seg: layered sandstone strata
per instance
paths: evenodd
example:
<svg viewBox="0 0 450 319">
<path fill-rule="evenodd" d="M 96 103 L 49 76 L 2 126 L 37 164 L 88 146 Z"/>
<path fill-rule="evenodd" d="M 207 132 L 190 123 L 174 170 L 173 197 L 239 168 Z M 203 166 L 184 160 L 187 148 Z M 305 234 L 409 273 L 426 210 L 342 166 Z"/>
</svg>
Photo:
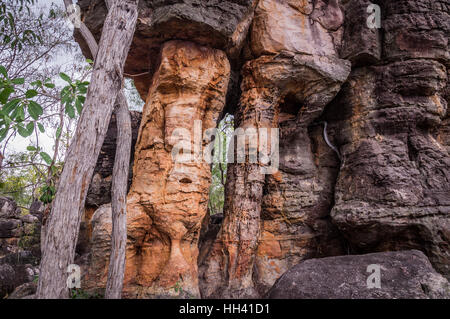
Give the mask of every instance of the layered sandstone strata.
<svg viewBox="0 0 450 319">
<path fill-rule="evenodd" d="M 127 298 L 178 295 L 199 296 L 198 284 L 202 297 L 262 297 L 284 272 L 307 259 L 340 255 L 419 248 L 426 254 L 437 271 L 448 277 L 450 244 L 449 203 L 450 184 L 449 169 L 450 126 L 447 106 L 450 94 L 448 77 L 450 20 L 448 0 L 420 0 L 376 1 L 381 7 L 382 29 L 367 27 L 369 0 L 302 0 L 202 1 L 141 1 L 138 27 L 125 71 L 139 75 L 133 76 L 142 96 L 148 96 L 135 155 L 133 184 L 129 197 L 128 246 L 125 290 Z M 260 128 L 279 129 L 279 154 L 278 171 L 264 175 L 261 170 L 274 163 L 233 162 L 228 168 L 223 225 L 214 224 L 201 244 L 202 254 L 197 275 L 197 248 L 200 225 L 205 214 L 209 181 L 209 165 L 175 165 L 169 155 L 176 141 L 166 139 L 176 126 L 184 128 L 194 136 L 194 120 L 203 120 L 203 128 L 214 127 L 224 104 L 227 95 L 226 111 L 235 114 L 236 129 Z M 104 287 L 110 246 L 110 207 L 104 206 L 94 214 L 89 284 Z M 99 35 L 106 11 L 103 1 L 82 1 L 83 16 L 89 28 Z M 175 38 L 190 42 L 166 42 Z M 226 55 L 234 67 L 230 72 Z M 390 255 L 379 255 L 388 261 Z"/>
<path fill-rule="evenodd" d="M 441 127 L 448 113 L 445 95 L 448 79 L 447 69 L 449 65 L 448 36 L 450 31 L 449 6 L 443 1 L 381 1 L 384 35 L 362 38 L 351 32 L 346 32 L 344 51 L 353 51 L 353 56 L 362 56 L 366 47 L 382 48 L 381 62 L 377 63 L 376 54 L 363 65 L 355 66 L 350 77 L 337 98 L 329 107 L 328 118 L 336 124 L 335 129 L 340 132 L 337 140 L 344 158 L 336 188 L 336 204 L 332 212 L 333 220 L 349 240 L 355 252 L 368 252 L 407 249 L 420 249 L 426 253 L 435 268 L 448 277 L 450 273 L 450 164 L 450 158 L 447 147 L 448 138 Z M 349 22 L 357 18 L 352 15 L 355 6 L 365 7 L 367 1 L 349 1 L 348 6 L 353 6 L 347 18 Z M 356 46 L 350 43 L 363 41 L 359 46 L 363 51 L 357 53 Z"/>
</svg>

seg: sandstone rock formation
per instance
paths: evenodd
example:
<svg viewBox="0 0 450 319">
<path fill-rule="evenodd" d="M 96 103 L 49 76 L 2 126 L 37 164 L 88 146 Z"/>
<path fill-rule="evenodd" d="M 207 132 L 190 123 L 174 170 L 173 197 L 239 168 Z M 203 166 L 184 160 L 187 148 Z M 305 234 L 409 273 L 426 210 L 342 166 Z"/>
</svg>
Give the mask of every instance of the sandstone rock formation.
<svg viewBox="0 0 450 319">
<path fill-rule="evenodd" d="M 135 155 L 133 181 L 128 198 L 128 241 L 125 280 L 125 290 L 129 296 L 145 297 L 179 295 L 181 290 L 184 295 L 199 296 L 197 271 L 198 239 L 201 225 L 207 209 L 210 174 L 209 164 L 203 160 L 203 150 L 209 142 L 204 135 L 204 130 L 215 127 L 218 118 L 224 106 L 230 71 L 228 59 L 222 51 L 200 46 L 191 42 L 173 41 L 165 43 L 160 54 L 160 64 L 154 77 L 143 113 Z M 109 249 L 108 242 L 104 240 L 96 240 L 95 236 L 109 232 L 111 225 L 102 221 L 101 228 L 94 226 L 93 242 L 101 244 L 93 247 L 93 264 L 90 276 L 98 276 L 101 281 L 106 273 L 105 259 L 100 256 L 100 265 L 97 264 L 97 250 L 105 252 Z M 172 155 L 174 147 L 183 142 L 186 149 L 192 150 L 196 160 L 185 162 L 179 161 Z M 110 218 L 110 209 L 102 207 L 93 216 L 94 225 L 99 218 Z M 197 121 L 201 121 L 200 128 L 196 128 Z M 183 131 L 188 135 L 180 135 Z"/>
<path fill-rule="evenodd" d="M 97 208 L 103 205 L 111 202 L 111 192 L 112 174 L 116 150 L 117 128 L 115 114 L 113 114 L 108 129 L 94 172 L 86 200 L 86 206 L 89 208 Z M 130 113 L 132 125 L 132 155 L 130 160 L 133 164 L 134 156 L 134 149 L 137 139 L 140 124 L 142 115 L 141 112 L 131 111 Z M 132 165 L 130 165 L 129 183 L 131 186 L 132 174 Z"/>
<path fill-rule="evenodd" d="M 252 59 L 245 64 L 242 71 L 242 94 L 239 107 L 235 114 L 237 128 L 280 128 L 280 165 L 278 173 L 267 176 L 261 174 L 259 164 L 229 164 L 226 193 L 225 218 L 221 231 L 206 263 L 203 275 L 204 283 L 202 293 L 204 297 L 258 297 L 268 289 L 281 274 L 298 261 L 313 256 L 320 256 L 319 246 L 328 246 L 329 253 L 339 254 L 342 249 L 339 243 L 326 242 L 332 237 L 332 226 L 327 218 L 332 201 L 332 177 L 319 186 L 320 175 L 330 177 L 334 173 L 319 168 L 318 157 L 314 158 L 308 128 L 338 92 L 350 72 L 350 63 L 339 58 L 337 48 L 340 42 L 343 19 L 341 10 L 335 1 L 324 2 L 260 0 L 256 9 L 249 44 Z"/>
<path fill-rule="evenodd" d="M 142 97 L 146 100 L 135 151 L 132 186 L 128 198 L 128 242 L 124 297 L 135 298 L 179 296 L 183 297 L 224 298 L 263 297 L 282 274 L 298 263 L 308 271 L 317 262 L 305 263 L 308 259 L 353 254 L 415 249 L 424 252 L 437 271 L 448 278 L 450 263 L 450 175 L 449 64 L 450 4 L 444 0 L 380 0 L 382 29 L 367 26 L 369 0 L 149 1 L 140 1 L 139 21 L 125 72 L 134 79 Z M 207 163 L 174 163 L 170 152 L 182 139 L 169 139 L 175 128 L 185 129 L 192 136 L 196 135 L 195 120 L 203 120 L 203 129 L 214 127 L 225 111 L 234 114 L 236 129 L 267 128 L 270 134 L 278 128 L 279 145 L 269 145 L 269 150 L 279 154 L 279 162 L 254 163 L 247 157 L 228 165 L 223 222 L 221 217 L 202 220 L 206 214 L 210 169 Z M 88 288 L 104 288 L 110 245 L 111 222 L 108 190 L 113 156 L 99 159 L 90 195 L 93 205 L 86 210 L 87 220 L 92 216 L 90 258 L 85 282 Z M 434 273 L 422 254 L 407 253 L 341 257 L 323 260 L 342 261 L 350 272 L 354 262 L 369 260 L 384 261 L 393 268 L 389 274 L 405 281 L 394 284 L 402 290 L 397 294 L 388 288 L 380 295 L 366 294 L 351 285 L 327 296 L 382 297 L 437 297 L 440 293 L 435 288 L 417 289 L 425 278 L 443 279 Z M 106 11 L 105 2 L 80 0 L 84 21 L 98 37 Z M 408 260 L 415 261 L 411 267 L 417 275 L 402 276 L 399 269 Z M 249 141 L 246 146 L 261 151 L 263 140 L 255 146 Z M 267 175 L 261 171 L 273 165 L 279 168 Z M 320 291 L 294 291 L 296 297 Z M 183 143 L 197 153 L 190 139 Z M 202 221 L 204 231 L 199 242 Z M 115 149 L 112 143 L 104 149 Z M 356 271 L 354 279 L 363 273 Z"/>
<path fill-rule="evenodd" d="M 125 68 L 125 72 L 129 74 L 141 74 L 134 78 L 136 86 L 145 101 L 153 74 L 158 67 L 156 58 L 160 52 L 160 47 L 166 42 L 174 39 L 191 41 L 204 46 L 208 46 L 225 51 L 230 58 L 237 59 L 245 40 L 253 17 L 253 13 L 257 0 L 233 0 L 211 1 L 185 0 L 165 0 L 161 1 L 143 0 L 139 2 L 139 16 L 136 28 L 136 32 Z M 99 39 L 106 14 L 106 6 L 104 0 L 81 0 L 77 2 L 81 9 L 83 14 L 82 18 L 96 37 Z M 86 57 L 90 55 L 86 45 L 81 37 L 76 37 Z"/>
<path fill-rule="evenodd" d="M 450 299 L 450 284 L 444 277 L 436 272 L 432 267 L 426 256 L 420 251 L 411 250 L 395 252 L 377 253 L 362 255 L 332 257 L 306 260 L 288 270 L 275 284 L 269 292 L 268 297 L 275 299 L 398 299 Z M 380 265 L 380 288 L 368 287 L 367 283 L 376 284 L 376 280 L 367 279 L 375 271 L 367 267 L 371 265 Z"/>
<path fill-rule="evenodd" d="M 343 51 L 355 58 L 354 63 L 364 61 L 364 65 L 356 64 L 349 79 L 336 99 L 328 107 L 327 116 L 339 133 L 337 139 L 343 158 L 335 195 L 336 203 L 332 212 L 333 221 L 347 237 L 355 252 L 364 253 L 378 251 L 409 249 L 421 249 L 427 254 L 435 268 L 446 276 L 450 276 L 450 164 L 450 159 L 445 140 L 439 142 L 437 133 L 447 113 L 447 102 L 444 98 L 444 92 L 448 81 L 446 68 L 449 64 L 448 37 L 450 26 L 449 6 L 440 1 L 382 1 L 384 38 L 377 36 L 361 37 L 351 31 L 345 32 Z M 367 1 L 349 1 L 347 5 L 349 9 L 349 29 L 353 28 L 354 6 L 365 7 Z M 368 53 L 365 48 L 377 48 Z M 358 46 L 351 44 L 357 41 L 362 43 Z"/>
<path fill-rule="evenodd" d="M 22 211 L 13 200 L 5 197 L 0 197 L 0 298 L 3 298 L 13 292 L 15 288 L 25 283 L 33 281 L 39 272 L 38 268 L 40 255 L 40 222 L 38 217 L 34 215 L 22 213 Z"/>
</svg>

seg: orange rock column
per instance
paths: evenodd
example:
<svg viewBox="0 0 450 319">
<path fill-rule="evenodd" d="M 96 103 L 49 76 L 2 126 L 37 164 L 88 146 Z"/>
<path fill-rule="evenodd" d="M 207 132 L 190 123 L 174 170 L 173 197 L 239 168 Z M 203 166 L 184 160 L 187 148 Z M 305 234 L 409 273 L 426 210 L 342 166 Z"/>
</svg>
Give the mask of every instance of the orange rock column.
<svg viewBox="0 0 450 319">
<path fill-rule="evenodd" d="M 207 211 L 208 197 L 211 176 L 209 164 L 202 159 L 193 143 L 194 135 L 203 135 L 204 130 L 215 127 L 218 118 L 223 108 L 230 74 L 230 66 L 226 55 L 221 51 L 199 46 L 190 42 L 172 41 L 167 43 L 162 47 L 159 67 L 153 78 L 145 106 L 135 153 L 133 182 L 128 198 L 128 242 L 125 281 L 125 294 L 131 297 L 162 297 L 166 296 L 199 297 L 197 260 L 198 254 L 198 239 L 202 221 Z M 180 140 L 173 137 L 183 130 L 189 135 L 188 143 L 199 156 L 196 161 L 181 163 L 174 161 L 171 151 Z M 196 121 L 202 121 L 202 130 L 195 131 Z M 201 138 L 200 142 L 203 150 L 208 141 Z"/>
</svg>

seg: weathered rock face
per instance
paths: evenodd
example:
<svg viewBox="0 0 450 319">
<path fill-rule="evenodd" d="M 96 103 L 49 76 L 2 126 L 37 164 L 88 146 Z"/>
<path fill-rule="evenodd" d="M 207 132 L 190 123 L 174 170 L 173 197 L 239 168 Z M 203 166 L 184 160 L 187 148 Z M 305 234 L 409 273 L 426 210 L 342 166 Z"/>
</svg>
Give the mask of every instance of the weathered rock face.
<svg viewBox="0 0 450 319">
<path fill-rule="evenodd" d="M 32 250 L 37 255 L 39 255 L 40 229 L 40 222 L 38 217 L 32 214 L 23 214 L 22 211 L 13 200 L 5 197 L 0 197 L 0 258 L 11 253 L 16 253 L 22 248 Z"/>
<path fill-rule="evenodd" d="M 437 299 L 450 299 L 450 285 L 446 279 L 435 271 L 426 257 L 422 252 L 413 250 L 409 251 L 379 253 L 360 255 L 332 257 L 306 260 L 288 270 L 275 284 L 269 292 L 267 297 L 275 299 Z M 374 270 L 367 268 L 371 265 L 376 265 L 380 267 L 380 287 L 369 288 L 367 282 L 376 284 L 376 280 L 368 279 Z"/>
<path fill-rule="evenodd" d="M 248 30 L 252 20 L 254 8 L 257 2 L 256 0 L 224 0 L 220 1 L 214 0 L 203 1 L 193 0 L 141 0 L 139 4 L 139 15 L 134 39 L 131 45 L 129 56 L 125 68 L 125 73 L 134 74 L 148 73 L 134 78 L 136 86 L 145 101 L 153 75 L 157 68 L 157 59 L 161 47 L 164 43 L 173 39 L 190 41 L 201 45 L 223 50 L 228 54 L 229 58 L 236 59 L 240 52 L 246 38 Z M 90 1 L 86 0 L 79 0 L 79 4 L 83 13 L 82 19 L 86 23 L 97 39 L 99 39 L 106 14 L 106 6 L 103 0 Z M 81 37 L 77 39 L 86 55 L 91 55 L 84 41 Z"/>
<path fill-rule="evenodd" d="M 171 41 L 163 46 L 160 56 L 161 61 L 152 83 L 144 110 L 135 155 L 133 181 L 128 198 L 128 241 L 125 280 L 125 290 L 128 296 L 142 297 L 180 295 L 199 296 L 197 271 L 198 239 L 202 221 L 206 213 L 210 180 L 210 165 L 201 159 L 187 162 L 174 161 L 172 154 L 173 148 L 181 143 L 187 148 L 193 147 L 195 156 L 202 156 L 201 152 L 208 142 L 203 136 L 203 130 L 214 127 L 224 105 L 230 70 L 230 66 L 226 55 L 221 51 L 197 45 L 191 42 Z M 110 207 L 103 207 L 94 214 L 93 247 L 93 267 L 90 275 L 104 281 L 108 264 L 104 257 L 109 248 L 110 218 Z M 201 121 L 203 126 L 198 131 L 194 130 L 195 121 Z M 200 139 L 198 144 L 192 142 L 191 137 Z M 184 129 L 187 136 L 176 135 Z"/>
<path fill-rule="evenodd" d="M 353 37 L 352 32 L 346 32 L 347 39 L 343 42 L 362 41 L 361 52 L 356 52 L 357 45 L 351 45 L 343 50 L 353 51 L 352 56 L 364 55 L 365 48 L 370 47 L 382 48 L 383 54 L 379 64 L 356 67 L 339 95 L 327 109 L 327 118 L 334 123 L 338 136 L 337 142 L 343 156 L 343 162 L 336 187 L 336 203 L 332 213 L 333 221 L 347 237 L 356 252 L 366 252 L 408 249 L 421 249 L 427 254 L 435 268 L 448 277 L 450 273 L 450 196 L 450 157 L 445 145 L 449 143 L 438 137 L 439 129 L 447 113 L 447 102 L 444 97 L 447 84 L 448 48 L 447 38 L 450 30 L 449 7 L 440 1 L 382 1 L 384 35 L 382 43 L 378 37 L 365 38 Z M 356 3 L 366 3 L 363 1 L 349 1 L 349 6 Z"/>
<path fill-rule="evenodd" d="M 15 288 L 25 283 L 33 281 L 39 272 L 38 268 L 40 255 L 40 222 L 38 217 L 32 214 L 23 214 L 22 211 L 13 200 L 5 197 L 0 197 L 0 298 L 3 298 L 13 292 Z"/>
<path fill-rule="evenodd" d="M 116 151 L 117 127 L 115 114 L 113 114 L 107 132 L 94 172 L 92 181 L 86 199 L 86 206 L 89 208 L 97 208 L 103 205 L 111 202 L 111 192 L 112 174 Z M 133 111 L 130 112 L 132 127 L 132 148 L 130 162 L 129 186 L 131 184 L 132 176 L 132 165 L 134 158 L 134 152 L 133 152 L 137 139 L 142 116 L 141 112 Z"/>
<path fill-rule="evenodd" d="M 280 128 L 280 171 L 267 177 L 261 173 L 259 164 L 229 164 L 226 193 L 225 217 L 223 226 L 204 268 L 202 291 L 203 297 L 257 297 L 266 292 L 277 278 L 292 265 L 302 259 L 318 255 L 319 246 L 324 246 L 329 237 L 333 237 L 328 216 L 332 200 L 333 173 L 336 176 L 336 169 L 320 169 L 319 161 L 313 157 L 308 127 L 322 112 L 326 104 L 333 99 L 350 72 L 350 62 L 338 58 L 337 49 L 341 38 L 342 14 L 337 2 L 307 1 L 285 1 L 261 0 L 256 8 L 249 45 L 252 59 L 245 64 L 242 73 L 242 94 L 239 107 L 235 115 L 237 128 Z M 328 243 L 330 254 L 341 252 L 340 243 Z M 317 184 L 325 177 L 332 177 L 322 185 Z"/>
<path fill-rule="evenodd" d="M 449 62 L 448 37 L 450 33 L 449 4 L 441 0 L 420 0 L 376 1 L 381 7 L 382 30 L 367 26 L 369 0 L 303 0 L 185 1 L 141 1 L 138 27 L 124 72 L 145 74 L 133 77 L 142 97 L 147 97 L 135 151 L 133 182 L 128 199 L 128 240 L 125 291 L 125 297 L 201 296 L 205 298 L 264 297 L 275 281 L 291 267 L 308 259 L 351 254 L 417 249 L 425 253 L 437 271 L 448 277 L 450 264 L 450 177 Z M 223 112 L 234 113 L 236 129 L 262 128 L 279 129 L 279 147 L 268 145 L 279 156 L 278 171 L 262 174 L 268 163 L 256 164 L 247 159 L 228 165 L 224 216 L 209 223 L 205 219 L 210 173 L 207 163 L 174 163 L 171 155 L 174 145 L 182 142 L 195 148 L 191 141 L 171 137 L 176 127 L 198 136 L 194 121 L 203 120 L 203 129 L 214 127 Z M 88 287 L 105 287 L 110 246 L 111 208 L 107 205 L 92 209 L 110 201 L 109 184 L 114 157 L 108 154 L 116 148 L 113 140 L 99 161 L 88 201 L 92 205 L 85 214 L 92 217 L 92 231 L 86 230 L 92 243 L 91 260 L 86 275 Z M 379 254 L 366 259 L 384 260 L 393 267 L 388 276 L 398 276 L 404 283 L 393 282 L 401 291 L 398 295 L 389 288 L 380 294 L 365 294 L 356 286 L 343 286 L 328 296 L 393 297 L 436 297 L 440 293 L 434 288 L 416 289 L 432 271 L 421 254 L 416 253 Z M 82 1 L 83 19 L 98 37 L 106 12 L 104 1 Z M 363 257 L 349 256 L 342 259 L 347 271 Z M 412 259 L 411 277 L 400 275 L 402 265 Z M 297 297 L 307 296 L 311 291 L 302 289 Z M 202 242 L 197 242 L 203 220 Z M 352 280 L 362 275 L 356 271 Z"/>
</svg>

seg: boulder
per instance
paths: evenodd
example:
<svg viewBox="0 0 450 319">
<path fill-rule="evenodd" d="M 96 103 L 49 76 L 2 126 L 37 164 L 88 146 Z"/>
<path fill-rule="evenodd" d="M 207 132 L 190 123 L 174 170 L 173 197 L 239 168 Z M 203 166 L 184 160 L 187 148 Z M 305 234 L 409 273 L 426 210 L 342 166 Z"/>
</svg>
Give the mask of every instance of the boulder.
<svg viewBox="0 0 450 319">
<path fill-rule="evenodd" d="M 291 268 L 277 280 L 268 293 L 268 298 L 275 299 L 437 299 L 450 299 L 450 286 L 448 281 L 434 270 L 426 256 L 420 251 L 412 250 L 406 251 L 378 253 L 363 255 L 352 255 L 306 260 Z M 378 286 L 376 276 L 379 268 L 380 284 Z"/>
</svg>

